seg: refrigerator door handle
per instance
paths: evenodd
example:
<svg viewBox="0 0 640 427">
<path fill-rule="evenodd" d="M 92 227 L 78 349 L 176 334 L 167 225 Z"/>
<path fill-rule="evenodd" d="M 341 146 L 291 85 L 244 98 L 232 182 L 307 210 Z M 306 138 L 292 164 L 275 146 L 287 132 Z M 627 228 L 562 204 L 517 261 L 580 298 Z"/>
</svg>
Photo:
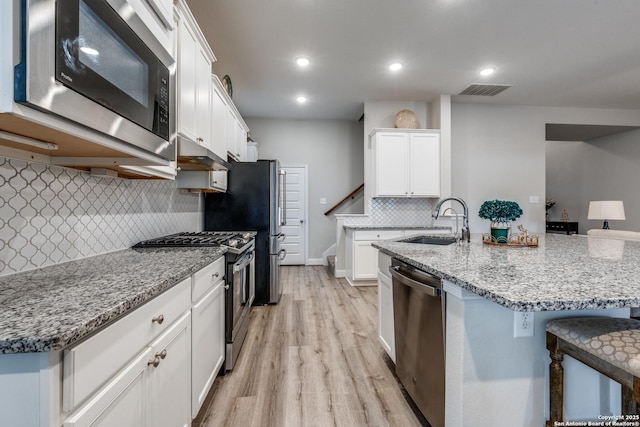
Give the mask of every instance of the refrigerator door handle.
<svg viewBox="0 0 640 427">
<path fill-rule="evenodd" d="M 286 207 L 287 203 L 286 188 L 286 171 L 282 169 L 280 170 L 280 174 L 282 177 L 282 206 L 280 207 L 281 211 L 280 225 L 282 226 L 286 226 L 287 225 L 286 220 Z"/>
</svg>

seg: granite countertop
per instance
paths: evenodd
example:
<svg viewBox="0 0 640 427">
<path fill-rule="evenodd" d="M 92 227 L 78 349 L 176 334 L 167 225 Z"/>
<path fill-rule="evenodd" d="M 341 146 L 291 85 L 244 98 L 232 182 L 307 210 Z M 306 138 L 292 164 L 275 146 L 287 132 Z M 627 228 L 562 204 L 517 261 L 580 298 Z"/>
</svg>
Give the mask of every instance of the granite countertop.
<svg viewBox="0 0 640 427">
<path fill-rule="evenodd" d="M 404 226 L 390 225 L 392 226 L 384 225 L 343 225 L 344 229 L 359 230 L 440 230 L 451 231 L 450 227 L 438 226 L 414 226 L 416 225 L 408 226 Z"/>
<path fill-rule="evenodd" d="M 220 257 L 227 251 L 223 248 L 161 248 L 157 249 L 129 249 L 6 276 L 0 278 L 0 353 L 46 352 L 60 350 L 91 334 L 170 288 Z"/>
<path fill-rule="evenodd" d="M 588 237 L 577 235 L 569 236 L 565 235 L 545 234 L 540 237 L 539 247 L 510 247 L 483 245 L 480 235 L 472 235 L 471 242 L 444 246 L 412 244 L 387 240 L 373 243 L 381 251 L 458 285 L 462 288 L 515 311 L 549 311 L 615 308 L 640 306 L 640 242 Z"/>
</svg>

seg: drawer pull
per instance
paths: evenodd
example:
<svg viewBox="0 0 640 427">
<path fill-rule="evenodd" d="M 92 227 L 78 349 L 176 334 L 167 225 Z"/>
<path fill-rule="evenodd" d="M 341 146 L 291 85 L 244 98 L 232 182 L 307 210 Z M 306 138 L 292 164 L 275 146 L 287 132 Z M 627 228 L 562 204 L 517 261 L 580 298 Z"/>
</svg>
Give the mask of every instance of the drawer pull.
<svg viewBox="0 0 640 427">
<path fill-rule="evenodd" d="M 219 276 L 219 272 L 217 272 L 213 274 L 212 273 L 212 277 L 218 278 Z"/>
<path fill-rule="evenodd" d="M 161 324 L 162 324 L 164 320 L 164 317 L 161 313 L 160 315 L 153 318 L 152 319 L 152 323 L 158 322 L 156 323 Z"/>
<path fill-rule="evenodd" d="M 147 362 L 147 366 L 152 365 L 153 365 L 155 369 L 156 366 L 157 368 L 160 363 L 160 358 L 156 356 L 154 359 L 151 359 Z"/>
<path fill-rule="evenodd" d="M 166 349 L 163 349 L 162 351 L 155 354 L 155 356 L 156 358 L 165 359 L 167 355 L 167 353 Z"/>
<path fill-rule="evenodd" d="M 225 285 L 224 288 L 225 290 L 229 290 L 230 286 L 229 285 Z"/>
</svg>

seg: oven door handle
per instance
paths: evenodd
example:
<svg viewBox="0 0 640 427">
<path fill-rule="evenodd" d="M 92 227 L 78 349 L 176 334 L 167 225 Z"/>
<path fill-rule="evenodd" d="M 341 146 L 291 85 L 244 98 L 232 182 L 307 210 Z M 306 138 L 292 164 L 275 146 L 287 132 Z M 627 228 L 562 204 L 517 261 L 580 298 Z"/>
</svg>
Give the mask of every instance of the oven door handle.
<svg viewBox="0 0 640 427">
<path fill-rule="evenodd" d="M 238 262 L 233 265 L 233 272 L 235 273 L 242 270 L 255 259 L 255 253 L 256 252 L 252 251 L 250 253 L 242 257 Z"/>
</svg>

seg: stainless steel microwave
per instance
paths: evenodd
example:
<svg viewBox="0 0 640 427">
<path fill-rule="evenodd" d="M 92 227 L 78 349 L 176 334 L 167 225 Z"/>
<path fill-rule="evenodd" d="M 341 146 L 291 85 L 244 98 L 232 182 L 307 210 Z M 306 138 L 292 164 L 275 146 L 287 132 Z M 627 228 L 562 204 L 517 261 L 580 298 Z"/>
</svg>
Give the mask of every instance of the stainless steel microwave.
<svg viewBox="0 0 640 427">
<path fill-rule="evenodd" d="M 172 122 L 175 62 L 125 0 L 21 0 L 21 59 L 14 69 L 14 101 L 46 112 L 50 112 L 148 151 L 168 160 L 175 160 Z"/>
</svg>

